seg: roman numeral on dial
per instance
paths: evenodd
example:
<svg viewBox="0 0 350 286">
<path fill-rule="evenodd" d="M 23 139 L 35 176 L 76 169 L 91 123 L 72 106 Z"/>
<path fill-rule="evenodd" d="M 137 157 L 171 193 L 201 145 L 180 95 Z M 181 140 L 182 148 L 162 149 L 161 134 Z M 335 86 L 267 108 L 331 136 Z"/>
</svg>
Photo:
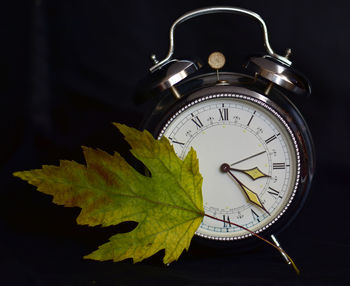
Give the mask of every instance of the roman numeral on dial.
<svg viewBox="0 0 350 286">
<path fill-rule="evenodd" d="M 218 109 L 220 114 L 220 118 L 222 121 L 227 120 L 228 120 L 228 108 L 224 108 L 222 109 Z"/>
<path fill-rule="evenodd" d="M 285 169 L 286 167 L 285 163 L 273 163 L 273 169 Z"/>
<path fill-rule="evenodd" d="M 229 216 L 225 217 L 227 216 L 223 215 L 224 227 L 232 227 L 232 225 L 231 225 Z"/>
<path fill-rule="evenodd" d="M 279 196 L 280 192 L 270 187 L 269 186 L 269 190 L 267 190 L 268 193 L 272 195 L 272 196 L 276 198 L 278 197 L 282 198 L 282 196 Z"/>
<path fill-rule="evenodd" d="M 256 221 L 260 222 L 260 219 L 258 214 L 252 209 L 251 208 L 251 212 L 254 220 L 258 220 Z"/>
<path fill-rule="evenodd" d="M 196 128 L 199 128 L 203 127 L 203 125 L 201 121 L 198 116 L 194 116 L 191 112 L 192 117 L 191 121 L 192 119 L 193 123 L 198 127 Z"/>
<path fill-rule="evenodd" d="M 168 139 L 173 143 L 178 144 L 184 146 L 185 144 L 185 143 L 178 141 L 173 138 L 169 137 Z"/>
<path fill-rule="evenodd" d="M 247 126 L 249 126 L 256 112 L 255 110 L 254 112 L 250 118 L 248 122 Z"/>
<path fill-rule="evenodd" d="M 280 136 L 279 132 L 277 135 L 274 135 L 269 138 L 265 140 L 266 145 L 267 144 L 271 142 L 276 139 L 279 134 Z"/>
</svg>

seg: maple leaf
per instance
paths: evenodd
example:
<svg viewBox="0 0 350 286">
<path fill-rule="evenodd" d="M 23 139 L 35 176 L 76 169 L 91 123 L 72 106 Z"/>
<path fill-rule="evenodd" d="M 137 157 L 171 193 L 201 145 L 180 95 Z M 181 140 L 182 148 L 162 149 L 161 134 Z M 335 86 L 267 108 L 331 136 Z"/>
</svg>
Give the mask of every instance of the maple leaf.
<svg viewBox="0 0 350 286">
<path fill-rule="evenodd" d="M 131 257 L 135 263 L 149 257 L 165 248 L 164 264 L 178 259 L 184 249 L 188 250 L 192 237 L 202 221 L 204 214 L 202 198 L 202 180 L 195 151 L 191 149 L 184 160 L 178 158 L 168 140 L 164 137 L 156 141 L 148 131 L 139 131 L 121 124 L 114 123 L 123 134 L 130 145 L 132 154 L 145 165 L 150 172 L 151 176 L 142 175 L 127 163 L 117 152 L 111 155 L 101 150 L 83 147 L 86 162 L 86 166 L 73 161 L 61 160 L 59 166 L 51 166 L 45 165 L 40 169 L 13 173 L 18 177 L 37 187 L 39 191 L 53 196 L 53 202 L 68 207 L 78 207 L 82 209 L 77 219 L 78 224 L 110 226 L 126 221 L 133 221 L 138 222 L 137 227 L 130 232 L 112 236 L 109 242 L 102 245 L 95 251 L 84 257 L 90 259 L 120 261 Z"/>
</svg>

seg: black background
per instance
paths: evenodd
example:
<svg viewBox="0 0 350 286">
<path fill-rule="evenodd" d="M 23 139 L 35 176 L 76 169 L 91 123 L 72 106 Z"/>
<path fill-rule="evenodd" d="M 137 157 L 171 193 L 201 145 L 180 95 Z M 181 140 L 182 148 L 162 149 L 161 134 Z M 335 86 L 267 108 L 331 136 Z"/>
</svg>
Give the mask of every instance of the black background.
<svg viewBox="0 0 350 286">
<path fill-rule="evenodd" d="M 348 83 L 349 79 L 349 24 L 347 1 L 90 1 L 38 1 L 12 1 L 7 8 L 2 10 L 1 21 L 2 40 L 0 60 L 1 70 L 1 133 L 0 272 L 0 285 L 134 285 L 138 284 L 233 285 L 349 285 L 349 212 L 350 190 L 348 185 L 350 124 Z M 128 261 L 118 263 L 86 261 L 81 258 L 107 240 L 118 228 L 91 228 L 76 225 L 75 219 L 80 209 L 69 209 L 52 204 L 50 197 L 35 191 L 35 188 L 11 176 L 12 171 L 38 168 L 43 164 L 57 164 L 59 159 L 71 159 L 83 162 L 80 145 L 98 147 L 110 152 L 124 150 L 126 146 L 110 122 L 115 121 L 138 127 L 146 109 L 133 103 L 132 98 L 138 82 L 147 75 L 150 65 L 149 56 L 153 51 L 160 58 L 164 57 L 168 48 L 168 31 L 172 22 L 183 13 L 196 8 L 213 5 L 241 6 L 257 12 L 264 18 L 268 26 L 272 48 L 282 55 L 286 48 L 292 48 L 292 59 L 295 67 L 307 75 L 313 86 L 312 98 L 297 103 L 313 134 L 317 155 L 317 170 L 309 199 L 302 213 L 288 229 L 279 235 L 280 241 L 302 270 L 302 275 L 299 279 L 283 262 L 276 251 L 268 246 L 245 254 L 215 253 L 193 246 L 168 268 L 161 263 L 163 253 L 136 265 Z M 192 20 L 178 27 L 175 37 L 177 58 L 198 58 L 205 60 L 212 51 L 223 51 L 227 60 L 226 70 L 240 71 L 248 55 L 264 52 L 259 26 L 252 20 L 241 16 L 211 15 Z"/>
</svg>

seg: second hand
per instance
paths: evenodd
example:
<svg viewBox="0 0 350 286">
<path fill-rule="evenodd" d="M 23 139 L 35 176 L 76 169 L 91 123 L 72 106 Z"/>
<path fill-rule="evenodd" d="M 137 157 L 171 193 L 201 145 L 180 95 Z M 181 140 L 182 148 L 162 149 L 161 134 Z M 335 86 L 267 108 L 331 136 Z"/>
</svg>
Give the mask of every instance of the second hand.
<svg viewBox="0 0 350 286">
<path fill-rule="evenodd" d="M 230 164 L 230 166 L 233 166 L 237 164 L 247 160 L 255 157 L 260 155 L 267 152 L 266 151 L 265 149 L 264 151 L 262 151 L 258 153 L 245 158 L 234 163 Z"/>
</svg>

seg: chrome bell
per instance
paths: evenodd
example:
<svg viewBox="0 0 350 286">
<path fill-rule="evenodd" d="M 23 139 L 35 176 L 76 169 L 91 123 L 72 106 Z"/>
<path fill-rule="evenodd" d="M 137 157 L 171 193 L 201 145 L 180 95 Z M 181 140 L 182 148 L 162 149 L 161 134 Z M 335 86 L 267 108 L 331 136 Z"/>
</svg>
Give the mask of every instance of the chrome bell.
<svg viewBox="0 0 350 286">
<path fill-rule="evenodd" d="M 283 88 L 294 94 L 305 96 L 309 96 L 311 93 L 311 87 L 309 82 L 306 77 L 286 63 L 281 61 L 274 57 L 269 55 L 266 55 L 261 57 L 251 57 L 249 61 L 245 67 L 249 70 L 257 75 L 270 81 L 271 85 L 274 84 Z M 291 51 L 289 50 L 286 57 L 288 57 Z"/>
</svg>

